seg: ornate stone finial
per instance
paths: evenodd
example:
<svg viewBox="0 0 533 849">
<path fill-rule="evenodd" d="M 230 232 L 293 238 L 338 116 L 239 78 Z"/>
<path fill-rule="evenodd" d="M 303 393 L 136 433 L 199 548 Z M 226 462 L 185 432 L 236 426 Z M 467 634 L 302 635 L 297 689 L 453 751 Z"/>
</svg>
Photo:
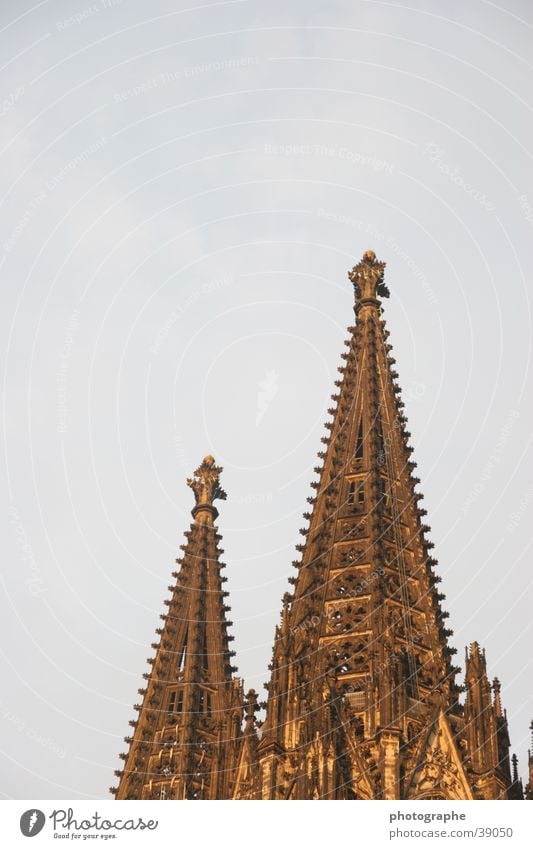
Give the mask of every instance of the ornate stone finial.
<svg viewBox="0 0 533 849">
<path fill-rule="evenodd" d="M 293 598 L 292 594 L 288 592 L 285 592 L 282 598 L 282 609 L 281 616 L 280 635 L 286 635 L 288 627 L 289 612 L 291 601 L 292 603 Z"/>
<path fill-rule="evenodd" d="M 371 250 L 367 250 L 363 255 L 362 260 L 348 272 L 348 277 L 353 282 L 356 302 L 356 311 L 365 304 L 372 304 L 379 305 L 378 298 L 388 298 L 390 295 L 389 290 L 384 281 L 384 270 L 386 266 L 385 262 L 377 261 L 375 253 Z"/>
<path fill-rule="evenodd" d="M 470 658 L 473 659 L 479 659 L 480 657 L 480 647 L 476 640 L 470 644 Z"/>
<path fill-rule="evenodd" d="M 496 676 L 493 680 L 494 706 L 496 715 L 498 718 L 503 716 L 501 701 L 501 685 L 499 680 Z"/>
<path fill-rule="evenodd" d="M 225 492 L 220 485 L 220 475 L 223 469 L 215 464 L 215 460 L 210 454 L 203 459 L 202 463 L 194 473 L 194 477 L 187 479 L 187 485 L 193 489 L 196 500 L 196 504 L 192 511 L 194 517 L 200 511 L 204 510 L 212 513 L 216 519 L 218 512 L 212 503 L 217 499 L 226 500 L 227 496 Z"/>
<path fill-rule="evenodd" d="M 255 714 L 259 709 L 257 698 L 257 694 L 255 690 L 251 688 L 246 695 L 245 700 L 245 711 L 246 725 L 248 730 L 253 729 L 255 724 Z"/>
<path fill-rule="evenodd" d="M 469 651 L 467 654 L 467 678 L 473 681 L 477 681 L 486 675 L 486 660 L 484 651 L 476 640 L 470 644 Z"/>
</svg>

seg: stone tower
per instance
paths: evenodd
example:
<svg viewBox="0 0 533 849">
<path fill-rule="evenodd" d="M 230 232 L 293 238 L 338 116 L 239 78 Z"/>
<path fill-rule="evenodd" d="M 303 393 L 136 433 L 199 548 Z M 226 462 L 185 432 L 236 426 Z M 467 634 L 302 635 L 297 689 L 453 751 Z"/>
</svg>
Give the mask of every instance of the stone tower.
<svg viewBox="0 0 533 849">
<path fill-rule="evenodd" d="M 285 593 L 280 623 L 276 628 L 264 723 L 256 722 L 257 696 L 252 690 L 245 698 L 230 666 L 213 499 L 225 496 L 218 485 L 219 468 L 207 457 L 191 482 L 197 501 L 192 525 L 155 660 L 139 713 L 116 798 L 353 799 L 515 799 L 523 796 L 515 758 L 511 767 L 509 734 L 498 679 L 489 683 L 485 654 L 474 641 L 466 653 L 465 684 L 459 687 L 443 602 L 419 485 L 382 305 L 389 292 L 384 280 L 385 265 L 369 250 L 349 274 L 355 294 L 355 322 L 349 332 L 324 443 L 305 527 L 291 593 Z"/>
<path fill-rule="evenodd" d="M 229 643 L 226 597 L 228 593 L 222 589 L 220 536 L 215 525 L 218 514 L 213 502 L 227 497 L 218 480 L 222 470 L 209 455 L 187 482 L 194 492 L 196 503 L 192 511 L 194 521 L 187 533 L 179 570 L 173 573 L 176 585 L 168 587 L 172 597 L 166 601 L 168 612 L 162 615 L 162 627 L 156 630 L 160 641 L 151 645 L 156 650 L 155 658 L 147 660 L 153 671 L 145 673 L 146 687 L 139 691 L 143 701 L 134 707 L 139 713 L 138 719 L 130 722 L 134 730 L 133 736 L 125 738 L 129 752 L 120 756 L 126 763 L 116 774 L 120 779 L 118 789 L 111 788 L 117 799 L 222 799 L 231 797 L 241 732 L 243 695 L 240 681 L 234 678 Z"/>
<path fill-rule="evenodd" d="M 311 799 L 506 798 L 511 788 L 507 723 L 501 709 L 499 683 L 492 690 L 486 675 L 485 657 L 474 642 L 467 657 L 466 705 L 461 707 L 453 658 L 439 584 L 415 470 L 388 332 L 382 316 L 382 300 L 390 295 L 384 281 L 384 264 L 369 250 L 349 274 L 355 293 L 355 325 L 350 327 L 340 375 L 320 458 L 308 522 L 296 567 L 293 594 L 284 596 L 281 623 L 276 630 L 266 715 L 257 749 L 258 773 L 256 799 Z M 237 781 L 234 797 L 243 795 Z"/>
</svg>

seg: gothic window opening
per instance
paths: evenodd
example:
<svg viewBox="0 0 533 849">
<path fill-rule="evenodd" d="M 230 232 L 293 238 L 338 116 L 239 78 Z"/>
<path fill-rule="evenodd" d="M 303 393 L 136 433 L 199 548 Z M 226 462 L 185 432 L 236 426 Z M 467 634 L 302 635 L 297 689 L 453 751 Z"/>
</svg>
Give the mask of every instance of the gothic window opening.
<svg viewBox="0 0 533 849">
<path fill-rule="evenodd" d="M 363 449 L 364 444 L 363 439 L 363 423 L 361 418 L 359 425 L 358 433 L 355 450 L 354 457 L 357 460 L 363 460 Z"/>
<path fill-rule="evenodd" d="M 349 482 L 347 504 L 356 509 L 361 507 L 364 503 L 365 499 L 365 492 L 364 481 L 353 480 Z"/>
<path fill-rule="evenodd" d="M 168 714 L 181 714 L 183 707 L 183 694 L 181 690 L 179 691 L 172 691 L 169 696 L 168 707 Z"/>
<path fill-rule="evenodd" d="M 178 670 L 180 671 L 184 669 L 187 652 L 187 646 L 188 634 L 186 634 L 179 657 L 178 666 Z"/>
</svg>

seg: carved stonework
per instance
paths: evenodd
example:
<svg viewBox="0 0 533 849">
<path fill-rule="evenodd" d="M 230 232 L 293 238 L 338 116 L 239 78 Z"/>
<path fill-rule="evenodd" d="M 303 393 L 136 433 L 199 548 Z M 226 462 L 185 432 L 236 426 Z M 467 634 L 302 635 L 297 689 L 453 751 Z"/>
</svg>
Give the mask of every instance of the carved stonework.
<svg viewBox="0 0 533 849">
<path fill-rule="evenodd" d="M 193 489 L 195 495 L 197 507 L 206 506 L 212 506 L 215 499 L 225 500 L 227 496 L 225 492 L 220 485 L 220 475 L 223 470 L 222 467 L 217 466 L 213 457 L 209 455 L 204 458 L 202 463 L 195 472 L 193 478 L 187 479 L 187 485 Z"/>
<path fill-rule="evenodd" d="M 433 796 L 438 794 L 446 798 L 458 799 L 465 798 L 464 786 L 460 768 L 457 761 L 460 756 L 457 749 L 454 753 L 450 747 L 441 727 L 439 728 L 433 738 L 430 749 L 426 753 L 424 761 L 419 767 L 415 775 L 414 788 L 416 796 Z"/>
<path fill-rule="evenodd" d="M 337 561 L 339 566 L 343 567 L 363 562 L 365 557 L 365 549 L 361 547 L 352 546 L 349 548 L 343 548 L 338 552 Z"/>
<path fill-rule="evenodd" d="M 335 603 L 328 608 L 327 625 L 327 632 L 330 634 L 345 634 L 354 631 L 363 631 L 370 627 L 367 604 L 362 604 L 354 601 Z"/>
<path fill-rule="evenodd" d="M 364 538 L 367 534 L 367 524 L 365 519 L 361 519 L 355 522 L 345 521 L 341 523 L 341 529 L 342 539 L 357 539 Z"/>
<path fill-rule="evenodd" d="M 360 302 L 366 300 L 373 300 L 377 297 L 389 297 L 389 291 L 383 280 L 386 263 L 377 260 L 374 252 L 368 249 L 364 254 L 362 260 L 347 275 L 354 285 L 356 302 Z"/>
<path fill-rule="evenodd" d="M 347 598 L 369 593 L 371 585 L 376 579 L 376 573 L 371 573 L 361 568 L 356 570 L 344 571 L 338 574 L 332 584 L 332 593 L 335 597 L 342 598 Z"/>
</svg>

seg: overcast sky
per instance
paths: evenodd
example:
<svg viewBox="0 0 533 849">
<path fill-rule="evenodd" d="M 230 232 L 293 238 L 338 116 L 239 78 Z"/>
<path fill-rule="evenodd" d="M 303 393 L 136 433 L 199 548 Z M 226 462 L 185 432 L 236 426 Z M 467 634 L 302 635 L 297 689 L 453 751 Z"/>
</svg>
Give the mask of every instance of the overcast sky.
<svg viewBox="0 0 533 849">
<path fill-rule="evenodd" d="M 2 504 L 1 791 L 5 798 L 103 798 L 112 784 L 142 678 L 194 497 L 184 482 L 207 452 L 223 465 L 228 500 L 219 507 L 239 669 L 248 687 L 262 688 L 306 504 L 347 325 L 352 324 L 352 287 L 345 274 L 369 247 L 385 260 L 391 297 L 385 307 L 429 520 L 459 662 L 473 639 L 486 648 L 490 676 L 499 675 L 514 747 L 525 775 L 532 697 L 532 586 L 531 305 L 533 202 L 531 135 L 533 10 L 525 0 L 452 2 L 272 1 L 188 2 L 5 0 L 0 7 L 1 73 L 0 332 L 5 443 Z"/>
</svg>

